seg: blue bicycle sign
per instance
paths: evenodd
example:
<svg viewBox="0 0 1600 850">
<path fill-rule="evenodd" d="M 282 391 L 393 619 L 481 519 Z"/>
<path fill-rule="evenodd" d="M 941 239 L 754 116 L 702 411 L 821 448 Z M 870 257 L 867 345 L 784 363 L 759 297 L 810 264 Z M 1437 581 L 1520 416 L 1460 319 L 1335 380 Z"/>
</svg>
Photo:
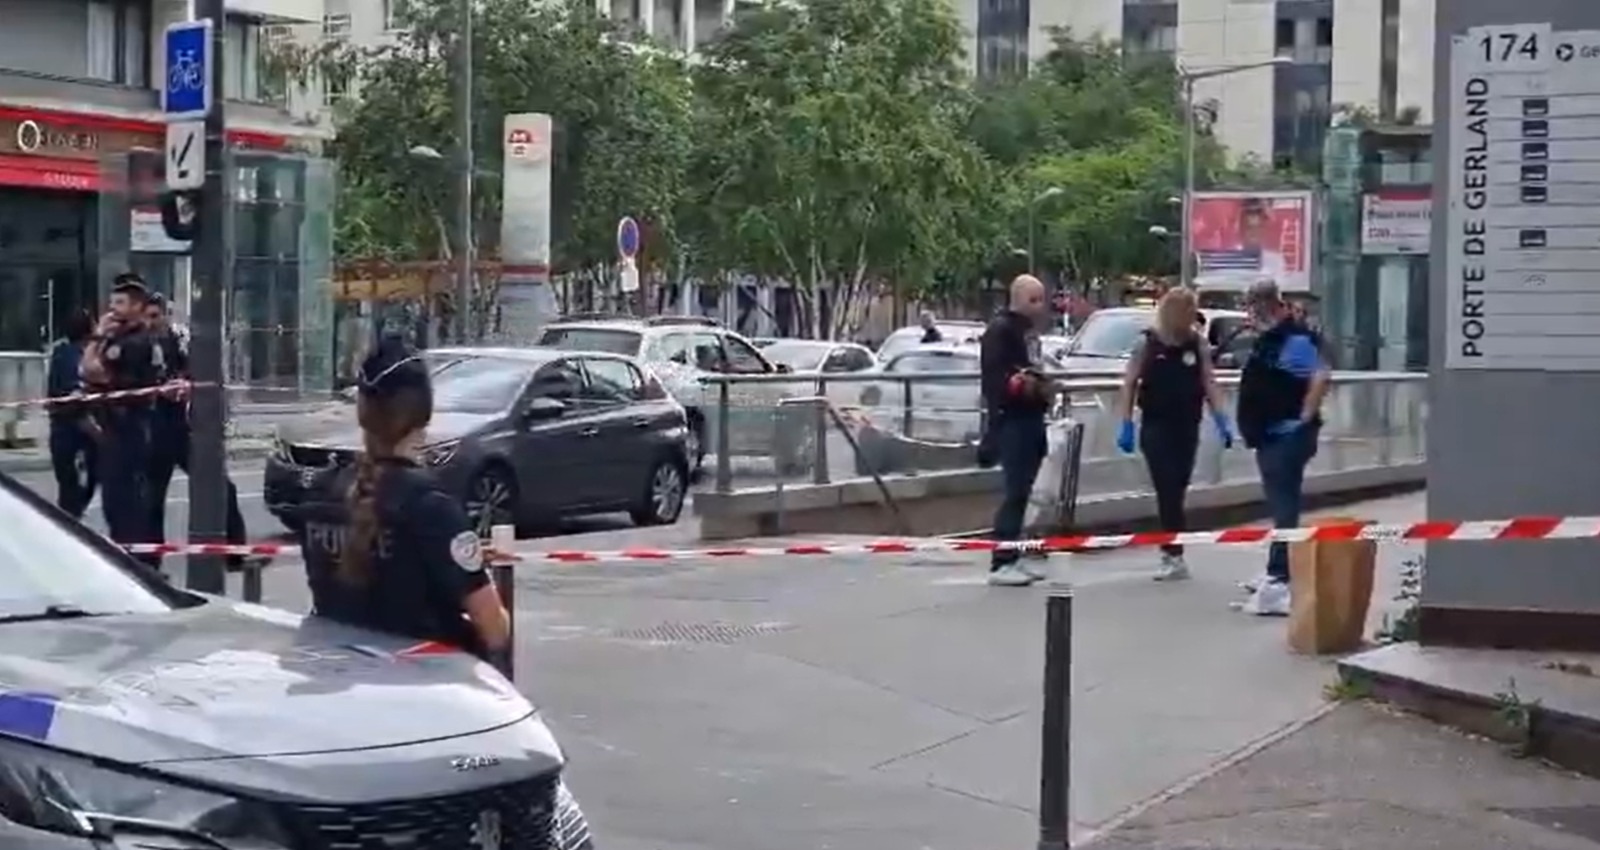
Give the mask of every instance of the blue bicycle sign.
<svg viewBox="0 0 1600 850">
<path fill-rule="evenodd" d="M 203 119 L 212 109 L 211 63 L 213 59 L 213 25 L 210 19 L 174 23 L 167 28 L 165 34 L 165 84 L 163 88 L 163 106 L 168 122 Z"/>
</svg>

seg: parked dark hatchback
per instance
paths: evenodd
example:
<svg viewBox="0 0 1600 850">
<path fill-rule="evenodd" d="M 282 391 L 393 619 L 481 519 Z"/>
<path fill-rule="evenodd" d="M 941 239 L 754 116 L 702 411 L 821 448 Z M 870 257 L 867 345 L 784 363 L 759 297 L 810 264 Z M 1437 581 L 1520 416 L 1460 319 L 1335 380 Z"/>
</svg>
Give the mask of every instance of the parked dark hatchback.
<svg viewBox="0 0 1600 850">
<path fill-rule="evenodd" d="M 649 371 L 629 357 L 614 354 L 536 349 L 444 348 L 425 353 L 433 373 L 435 412 L 422 456 L 449 491 L 460 496 L 485 535 L 493 525 L 515 524 L 523 528 L 549 524 L 565 516 L 625 511 L 639 524 L 668 524 L 678 520 L 688 487 L 687 421 L 684 412 Z M 354 405 L 346 400 L 279 430 L 276 448 L 265 464 L 264 497 L 268 509 L 289 527 L 296 527 L 305 485 L 316 470 L 352 461 L 361 447 Z"/>
<path fill-rule="evenodd" d="M 565 756 L 534 707 L 493 668 L 464 653 L 432 650 L 411 641 L 276 610 L 177 590 L 151 570 L 0 473 L 0 509 L 8 528 L 0 541 L 0 848 L 7 850 L 330 850 L 480 848 L 484 850 L 592 850 L 589 827 L 561 779 Z"/>
</svg>

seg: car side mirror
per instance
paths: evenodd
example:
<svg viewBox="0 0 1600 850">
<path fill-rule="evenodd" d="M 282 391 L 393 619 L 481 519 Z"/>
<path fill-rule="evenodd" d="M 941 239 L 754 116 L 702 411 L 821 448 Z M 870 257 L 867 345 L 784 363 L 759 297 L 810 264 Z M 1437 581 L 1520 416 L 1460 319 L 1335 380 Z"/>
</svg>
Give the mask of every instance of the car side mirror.
<svg viewBox="0 0 1600 850">
<path fill-rule="evenodd" d="M 538 397 L 531 399 L 523 414 L 524 422 L 531 423 L 551 420 L 562 417 L 567 409 L 567 404 L 559 399 L 548 397 Z"/>
</svg>

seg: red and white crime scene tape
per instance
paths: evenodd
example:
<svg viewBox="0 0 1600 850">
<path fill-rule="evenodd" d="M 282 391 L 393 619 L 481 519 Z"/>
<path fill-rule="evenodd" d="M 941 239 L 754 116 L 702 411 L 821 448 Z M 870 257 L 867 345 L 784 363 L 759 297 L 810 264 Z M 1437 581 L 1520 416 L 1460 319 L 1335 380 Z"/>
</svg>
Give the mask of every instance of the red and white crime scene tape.
<svg viewBox="0 0 1600 850">
<path fill-rule="evenodd" d="M 899 554 L 985 552 L 1008 550 L 1055 552 L 1153 547 L 1172 544 L 1191 546 L 1263 544 L 1277 542 L 1334 541 L 1416 542 L 1439 541 L 1516 541 L 1570 539 L 1600 539 L 1600 516 L 1580 517 L 1528 517 L 1472 521 L 1428 521 L 1404 524 L 1346 521 L 1286 529 L 1248 527 L 1179 533 L 1149 532 L 1115 535 L 1064 535 L 1009 542 L 977 539 L 895 539 L 858 543 L 799 543 L 781 546 L 685 549 L 553 550 L 511 552 L 489 549 L 485 552 L 492 563 L 527 562 L 595 563 L 600 562 Z M 167 556 L 195 554 L 251 556 L 299 555 L 298 545 L 262 543 L 244 545 L 163 543 L 125 546 L 131 553 Z"/>
<path fill-rule="evenodd" d="M 210 384 L 197 383 L 185 381 L 176 381 L 152 387 L 94 393 L 77 393 L 65 396 L 0 403 L 0 410 L 30 407 L 48 407 L 67 404 L 79 404 L 158 395 Z"/>
</svg>

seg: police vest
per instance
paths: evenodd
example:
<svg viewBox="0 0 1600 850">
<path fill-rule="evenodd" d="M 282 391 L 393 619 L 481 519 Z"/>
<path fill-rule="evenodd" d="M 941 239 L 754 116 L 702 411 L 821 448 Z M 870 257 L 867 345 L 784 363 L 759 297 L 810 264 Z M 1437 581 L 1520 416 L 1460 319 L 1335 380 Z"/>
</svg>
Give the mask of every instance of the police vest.
<svg viewBox="0 0 1600 850">
<path fill-rule="evenodd" d="M 1241 375 L 1236 415 L 1240 434 L 1248 448 L 1255 448 L 1268 441 L 1270 428 L 1277 423 L 1297 419 L 1301 414 L 1311 381 L 1280 367 L 1279 362 L 1282 349 L 1289 338 L 1298 335 L 1309 336 L 1320 350 L 1321 342 L 1314 332 L 1291 320 L 1280 323 L 1258 337 Z"/>
<path fill-rule="evenodd" d="M 1166 343 L 1154 332 L 1147 330 L 1140 355 L 1142 359 L 1137 397 L 1137 403 L 1144 421 L 1177 424 L 1198 424 L 1203 413 L 1205 398 L 1199 340 L 1197 336 L 1176 345 Z"/>
</svg>

